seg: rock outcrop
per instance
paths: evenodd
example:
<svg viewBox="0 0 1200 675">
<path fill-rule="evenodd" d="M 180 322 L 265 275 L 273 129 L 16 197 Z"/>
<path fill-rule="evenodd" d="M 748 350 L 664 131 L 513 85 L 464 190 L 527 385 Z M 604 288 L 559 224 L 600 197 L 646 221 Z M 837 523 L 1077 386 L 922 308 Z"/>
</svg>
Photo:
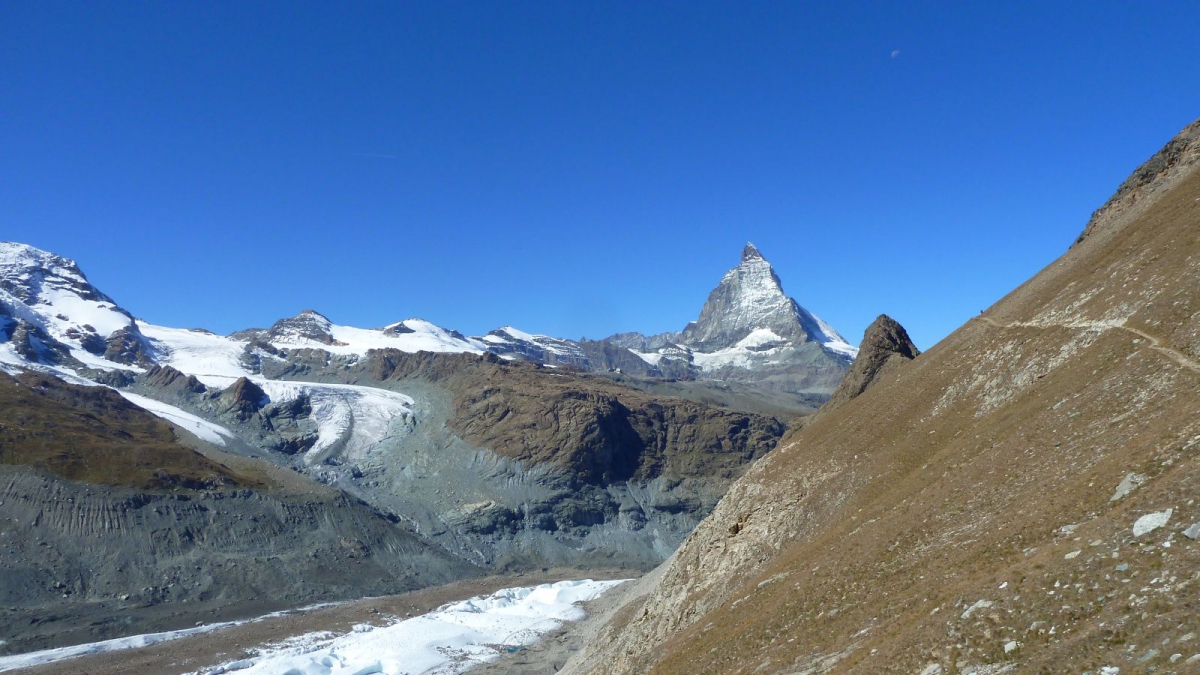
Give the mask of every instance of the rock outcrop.
<svg viewBox="0 0 1200 675">
<path fill-rule="evenodd" d="M 830 398 L 821 408 L 818 414 L 830 412 L 857 397 L 882 378 L 917 357 L 920 353 L 902 326 L 888 315 L 880 315 L 866 330 L 855 360 Z"/>
</svg>

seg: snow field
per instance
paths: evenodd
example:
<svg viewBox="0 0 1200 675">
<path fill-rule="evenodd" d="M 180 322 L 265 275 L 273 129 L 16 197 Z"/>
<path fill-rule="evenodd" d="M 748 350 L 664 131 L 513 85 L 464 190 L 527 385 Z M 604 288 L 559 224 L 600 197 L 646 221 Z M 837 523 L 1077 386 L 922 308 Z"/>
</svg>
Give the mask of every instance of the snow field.
<svg viewBox="0 0 1200 675">
<path fill-rule="evenodd" d="M 587 614 L 576 604 L 592 600 L 623 581 L 580 580 L 501 590 L 487 597 L 478 597 L 446 605 L 428 614 L 380 627 L 360 625 L 344 635 L 335 636 L 325 631 L 298 636 L 265 648 L 255 657 L 227 663 L 199 673 L 214 675 L 236 672 L 240 675 L 372 675 L 456 674 L 497 658 L 505 651 L 533 644 L 542 635 L 558 628 L 565 622 L 582 620 Z"/>
</svg>

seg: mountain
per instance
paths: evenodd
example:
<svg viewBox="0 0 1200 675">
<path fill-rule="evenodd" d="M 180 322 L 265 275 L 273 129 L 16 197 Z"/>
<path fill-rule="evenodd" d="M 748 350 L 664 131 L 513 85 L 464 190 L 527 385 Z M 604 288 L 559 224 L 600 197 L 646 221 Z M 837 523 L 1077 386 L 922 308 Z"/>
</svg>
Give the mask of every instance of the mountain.
<svg viewBox="0 0 1200 675">
<path fill-rule="evenodd" d="M 123 412 L 93 420 L 95 434 L 65 449 L 46 445 L 46 454 L 0 454 L 0 476 L 8 463 L 34 472 L 59 494 L 93 494 L 87 503 L 101 511 L 104 499 L 139 499 L 146 490 L 180 488 L 190 501 L 238 490 L 255 498 L 248 502 L 227 499 L 215 526 L 253 517 L 265 522 L 259 508 L 276 508 L 270 481 L 244 485 L 220 473 L 180 474 L 165 463 L 181 442 L 196 466 L 206 466 L 196 454 L 220 457 L 224 466 L 250 462 L 256 474 L 282 475 L 301 491 L 340 500 L 334 512 L 374 514 L 370 528 L 395 528 L 414 556 L 445 557 L 448 577 L 558 565 L 647 569 L 665 560 L 748 465 L 770 451 L 786 429 L 771 415 L 634 389 L 610 377 L 585 373 L 581 360 L 646 363 L 625 349 L 594 341 L 574 343 L 503 327 L 479 339 L 414 318 L 373 329 L 340 325 L 314 310 L 224 337 L 205 330 L 164 327 L 138 319 L 90 283 L 76 262 L 22 244 L 0 243 L 0 375 L 16 377 L 18 393 L 27 377 L 55 383 L 73 402 L 98 397 Z M 39 574 L 77 576 L 94 591 L 87 602 L 112 600 L 90 575 L 67 563 L 89 546 L 121 558 L 120 545 L 146 546 L 135 538 L 108 538 L 107 529 L 72 530 L 69 543 Z M 5 429 L 31 439 L 51 439 L 68 428 L 56 415 L 24 414 L 3 422 Z M 388 588 L 377 576 L 365 575 L 360 584 L 326 583 L 327 596 Z M 138 470 L 96 462 L 100 448 L 137 457 Z M 238 554 L 267 561 L 275 550 L 255 534 Z M 448 580 L 399 555 L 395 564 L 412 564 L 411 584 Z M 230 584 L 224 603 L 247 602 L 257 585 Z M 162 421 L 144 442 L 136 433 L 148 413 Z M 372 530 L 353 540 L 384 542 L 384 532 Z M 182 528 L 206 527 L 190 515 L 178 517 Z M 318 545 L 332 530 L 319 528 L 306 536 Z M 0 502 L 0 516 L 20 503 L 15 498 Z M 195 532 L 168 530 L 170 535 L 196 539 Z M 186 555 L 204 556 L 209 549 L 184 548 Z M 31 510 L 42 503 L 22 489 Z M 304 598 L 316 597 L 321 585 L 313 582 Z M 126 476 L 114 486 L 103 481 L 112 475 Z M 262 562 L 245 563 L 252 575 Z"/>
<path fill-rule="evenodd" d="M 182 439 L 169 422 L 147 412 L 108 387 L 75 385 L 42 373 L 24 372 L 14 376 L 0 371 L 0 513 L 4 520 L 4 553 L 0 558 L 0 631 L 6 637 L 0 651 L 10 653 L 183 627 L 220 617 L 245 617 L 307 603 L 400 592 L 482 574 L 480 569 L 452 555 L 367 504 L 258 459 L 243 457 Z"/>
<path fill-rule="evenodd" d="M 629 349 L 666 376 L 748 383 L 770 391 L 798 394 L 830 394 L 858 352 L 835 329 L 785 294 L 779 275 L 753 244 L 747 244 L 738 265 L 726 273 L 716 288 L 711 292 L 696 321 L 689 324 L 680 332 L 646 337 L 637 333 L 622 333 L 607 338 L 607 342 Z"/>
<path fill-rule="evenodd" d="M 8 343 L 7 350 L 19 360 L 41 363 L 71 363 L 79 365 L 102 365 L 107 361 L 123 364 L 147 363 L 149 357 L 146 341 L 140 333 L 132 316 L 92 285 L 74 261 L 26 245 L 5 242 L 0 244 L 0 334 Z"/>
<path fill-rule="evenodd" d="M 1200 596 L 1196 573 L 1200 560 L 1200 466 L 1198 462 L 1200 387 L 1200 122 L 1195 122 L 1137 171 L 1089 224 L 1080 240 L 1055 262 L 928 351 L 885 372 L 866 391 L 787 436 L 774 451 L 747 471 L 668 562 L 646 578 L 568 672 L 626 673 L 775 672 L 1013 673 L 1018 672 L 1194 672 L 1200 662 L 1193 629 Z"/>
</svg>

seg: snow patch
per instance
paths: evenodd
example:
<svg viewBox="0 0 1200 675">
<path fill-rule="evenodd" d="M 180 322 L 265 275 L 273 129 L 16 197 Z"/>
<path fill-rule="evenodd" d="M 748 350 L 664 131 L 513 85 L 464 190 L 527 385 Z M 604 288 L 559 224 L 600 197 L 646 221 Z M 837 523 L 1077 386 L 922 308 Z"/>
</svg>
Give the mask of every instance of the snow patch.
<svg viewBox="0 0 1200 675">
<path fill-rule="evenodd" d="M 297 675 L 349 675 L 353 673 L 423 673 L 456 674 L 498 658 L 502 652 L 534 643 L 543 634 L 556 629 L 564 622 L 582 620 L 587 614 L 576 604 L 592 600 L 623 581 L 602 581 L 582 580 L 503 590 L 486 597 L 478 597 L 446 605 L 431 613 L 382 627 L 360 625 L 339 637 L 324 631 L 298 636 L 264 649 L 255 657 L 227 663 L 203 672 L 209 675 L 233 672 L 250 675 L 287 673 Z"/>
<path fill-rule="evenodd" d="M 158 362 L 162 365 L 168 365 L 184 373 L 195 376 L 206 384 L 212 384 L 205 378 L 216 377 L 230 377 L 235 378 L 251 375 L 241 361 L 242 352 L 248 343 L 202 331 L 166 327 L 138 322 L 138 329 L 148 338 L 158 354 Z"/>
<path fill-rule="evenodd" d="M 147 397 L 123 391 L 117 390 L 120 395 L 141 408 L 186 430 L 201 439 L 215 445 L 226 446 L 225 438 L 235 438 L 235 434 L 226 428 L 203 419 L 195 415 L 173 406 Z"/>
</svg>

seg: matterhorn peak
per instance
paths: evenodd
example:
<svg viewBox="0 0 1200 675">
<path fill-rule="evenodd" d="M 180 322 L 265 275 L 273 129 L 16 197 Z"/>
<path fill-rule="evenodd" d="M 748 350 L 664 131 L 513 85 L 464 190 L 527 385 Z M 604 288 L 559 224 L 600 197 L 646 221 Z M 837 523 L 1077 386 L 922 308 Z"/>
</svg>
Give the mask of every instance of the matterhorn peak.
<svg viewBox="0 0 1200 675">
<path fill-rule="evenodd" d="M 769 349 L 767 345 L 788 343 L 794 346 L 806 343 L 815 343 L 845 361 L 852 359 L 856 350 L 827 324 L 806 310 L 784 292 L 780 278 L 755 245 L 748 243 L 743 250 L 740 263 L 724 275 L 720 284 L 711 292 L 698 320 L 683 331 L 682 342 L 687 346 L 704 351 L 735 348 L 749 338 L 759 352 Z"/>
<path fill-rule="evenodd" d="M 741 259 L 742 263 L 757 260 L 761 260 L 766 262 L 760 251 L 758 249 L 753 243 L 748 242 L 742 252 Z"/>
</svg>

